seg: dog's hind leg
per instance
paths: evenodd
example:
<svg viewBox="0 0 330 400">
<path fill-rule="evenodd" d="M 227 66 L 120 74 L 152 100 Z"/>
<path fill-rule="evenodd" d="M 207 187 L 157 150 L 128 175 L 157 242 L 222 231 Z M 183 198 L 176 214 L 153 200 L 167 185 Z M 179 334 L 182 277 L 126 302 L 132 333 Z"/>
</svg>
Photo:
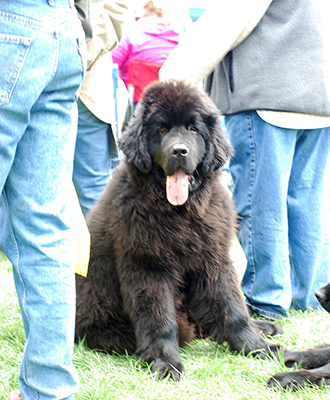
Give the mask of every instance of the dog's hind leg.
<svg viewBox="0 0 330 400">
<path fill-rule="evenodd" d="M 261 334 L 265 336 L 275 336 L 283 333 L 283 329 L 280 326 L 273 323 L 269 321 L 263 320 L 251 320 L 250 323 L 253 329 L 256 333 Z"/>
<path fill-rule="evenodd" d="M 106 324 L 100 323 L 85 326 L 83 332 L 81 329 L 80 332 L 79 337 L 76 337 L 76 342 L 80 339 L 84 339 L 88 348 L 109 353 L 126 354 L 124 353 L 132 354 L 136 351 L 136 345 L 135 334 L 132 325 L 129 320 L 120 319 L 108 319 Z"/>
</svg>

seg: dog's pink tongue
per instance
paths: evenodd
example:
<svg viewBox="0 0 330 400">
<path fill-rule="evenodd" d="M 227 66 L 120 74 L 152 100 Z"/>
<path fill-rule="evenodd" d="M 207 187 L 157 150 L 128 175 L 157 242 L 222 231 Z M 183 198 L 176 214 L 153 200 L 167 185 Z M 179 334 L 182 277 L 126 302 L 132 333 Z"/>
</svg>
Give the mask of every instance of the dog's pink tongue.
<svg viewBox="0 0 330 400">
<path fill-rule="evenodd" d="M 189 176 L 185 174 L 182 168 L 179 168 L 173 175 L 167 176 L 166 187 L 167 199 L 171 204 L 175 206 L 182 205 L 187 201 L 189 192 Z"/>
</svg>

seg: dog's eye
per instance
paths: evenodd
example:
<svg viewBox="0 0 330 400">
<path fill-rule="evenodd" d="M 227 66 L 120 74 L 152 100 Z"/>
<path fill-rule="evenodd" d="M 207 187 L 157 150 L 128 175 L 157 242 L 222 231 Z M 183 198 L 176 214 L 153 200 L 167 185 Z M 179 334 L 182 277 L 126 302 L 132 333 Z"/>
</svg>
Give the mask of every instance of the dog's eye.
<svg viewBox="0 0 330 400">
<path fill-rule="evenodd" d="M 169 132 L 168 131 L 166 128 L 160 128 L 159 130 L 159 134 L 162 135 L 163 135 Z"/>
<path fill-rule="evenodd" d="M 190 132 L 194 134 L 197 134 L 198 133 L 197 128 L 193 125 L 189 125 L 188 130 Z"/>
</svg>

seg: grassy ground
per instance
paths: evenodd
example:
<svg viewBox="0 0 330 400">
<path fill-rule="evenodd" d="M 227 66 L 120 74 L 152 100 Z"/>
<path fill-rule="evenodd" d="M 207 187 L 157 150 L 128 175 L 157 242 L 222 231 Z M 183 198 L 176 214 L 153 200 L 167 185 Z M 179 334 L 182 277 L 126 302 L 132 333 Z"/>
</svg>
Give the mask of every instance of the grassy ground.
<svg viewBox="0 0 330 400">
<path fill-rule="evenodd" d="M 257 400 L 330 399 L 330 387 L 319 388 L 313 387 L 294 393 L 267 388 L 266 383 L 270 375 L 286 370 L 283 363 L 270 359 L 258 359 L 231 353 L 225 345 L 219 346 L 208 340 L 198 340 L 180 351 L 187 372 L 179 383 L 157 380 L 151 375 L 147 365 L 138 360 L 135 356 L 112 356 L 88 350 L 82 343 L 75 346 L 74 360 L 80 379 L 80 389 L 75 400 L 95 400 L 116 399 L 135 400 L 139 399 L 180 400 L 207 400 L 211 399 L 236 400 Z M 1 271 L 0 292 L 0 400 L 6 399 L 7 394 L 18 387 L 18 373 L 25 341 L 21 319 L 12 278 L 11 265 L 0 251 L 0 267 Z M 330 315 L 322 312 L 292 312 L 289 318 L 281 323 L 285 333 L 275 340 L 292 349 L 300 349 L 316 346 L 325 342 L 330 342 Z"/>
</svg>

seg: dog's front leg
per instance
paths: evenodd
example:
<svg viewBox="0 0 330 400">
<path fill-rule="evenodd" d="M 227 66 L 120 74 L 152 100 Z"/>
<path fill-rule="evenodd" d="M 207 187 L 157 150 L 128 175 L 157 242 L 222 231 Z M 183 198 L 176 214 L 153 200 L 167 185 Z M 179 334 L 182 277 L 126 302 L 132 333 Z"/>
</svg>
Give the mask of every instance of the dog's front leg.
<svg viewBox="0 0 330 400">
<path fill-rule="evenodd" d="M 175 313 L 173 296 L 168 284 L 161 273 L 155 278 L 155 271 L 142 271 L 140 270 L 135 273 L 131 271 L 129 275 L 129 282 L 123 282 L 123 276 L 121 279 L 121 287 L 125 288 L 122 292 L 125 311 L 128 313 L 133 324 L 137 343 L 136 355 L 147 362 L 152 364 L 151 369 L 153 373 L 157 371 L 160 379 L 169 375 L 173 380 L 178 380 L 184 369 L 179 352 L 177 333 L 177 324 L 175 318 Z"/>
<path fill-rule="evenodd" d="M 321 386 L 326 385 L 330 385 L 330 362 L 320 367 L 310 370 L 304 369 L 300 369 L 293 371 L 289 371 L 275 374 L 270 378 L 268 382 L 268 386 L 273 387 L 283 386 L 286 389 L 298 390 L 297 389 L 308 386 L 313 385 Z"/>
<path fill-rule="evenodd" d="M 206 334 L 210 336 L 220 344 L 226 340 L 232 350 L 243 352 L 245 354 L 262 350 L 268 353 L 277 353 L 278 346 L 274 344 L 266 342 L 260 335 L 256 333 L 244 302 L 238 282 L 235 275 L 230 271 L 223 271 L 217 275 L 209 276 L 206 274 L 201 275 L 192 280 L 189 290 L 188 297 L 189 306 L 191 310 L 196 318 L 198 324 L 202 327 Z"/>
</svg>

